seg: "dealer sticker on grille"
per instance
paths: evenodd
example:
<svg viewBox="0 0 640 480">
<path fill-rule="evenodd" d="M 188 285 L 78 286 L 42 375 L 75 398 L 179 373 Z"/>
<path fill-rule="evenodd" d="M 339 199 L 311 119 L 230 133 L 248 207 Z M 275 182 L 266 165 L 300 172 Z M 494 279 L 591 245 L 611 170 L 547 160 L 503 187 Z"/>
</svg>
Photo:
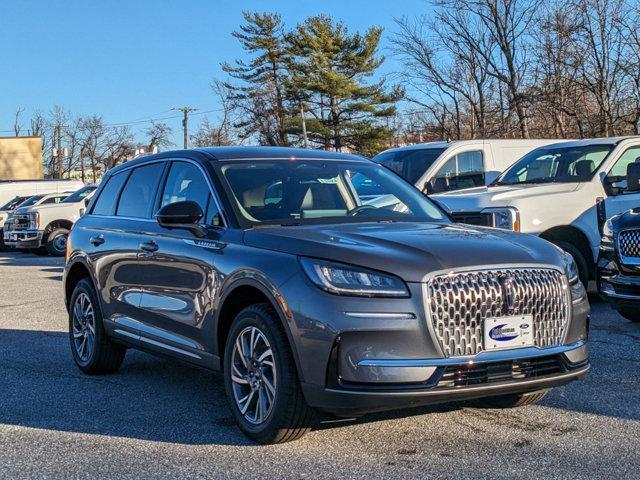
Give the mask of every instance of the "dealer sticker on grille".
<svg viewBox="0 0 640 480">
<path fill-rule="evenodd" d="M 533 319 L 533 315 L 518 315 L 514 316 L 509 316 L 493 318 L 488 318 L 484 320 L 484 350 L 492 350 L 510 348 L 518 348 L 530 346 L 534 345 Z"/>
</svg>

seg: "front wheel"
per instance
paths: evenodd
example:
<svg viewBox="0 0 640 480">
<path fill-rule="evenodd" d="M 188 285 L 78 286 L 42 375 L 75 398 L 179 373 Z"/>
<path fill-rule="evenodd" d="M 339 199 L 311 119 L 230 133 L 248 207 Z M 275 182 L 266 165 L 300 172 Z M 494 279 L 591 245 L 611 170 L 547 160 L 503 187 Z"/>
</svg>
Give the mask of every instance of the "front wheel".
<svg viewBox="0 0 640 480">
<path fill-rule="evenodd" d="M 106 374 L 116 372 L 122 363 L 126 353 L 126 347 L 114 343 L 108 338 L 104 330 L 101 311 L 93 284 L 88 279 L 81 279 L 74 290 L 69 303 L 69 337 L 72 354 L 75 362 L 82 371 L 88 374 Z"/>
<path fill-rule="evenodd" d="M 66 255 L 66 249 L 67 239 L 69 234 L 69 230 L 62 228 L 57 228 L 52 231 L 49 235 L 47 239 L 46 246 L 46 250 L 50 255 L 60 257 Z"/>
<path fill-rule="evenodd" d="M 640 323 L 640 308 L 636 309 L 624 308 L 622 308 L 618 310 L 618 311 L 622 317 L 628 320 L 636 323 Z"/>
<path fill-rule="evenodd" d="M 233 415 L 239 427 L 245 435 L 257 442 L 265 444 L 281 443 L 298 439 L 310 430 L 316 413 L 306 403 L 301 389 L 293 356 L 284 328 L 277 314 L 269 304 L 255 304 L 242 310 L 233 321 L 226 343 L 223 367 L 225 386 Z"/>
<path fill-rule="evenodd" d="M 548 391 L 535 392 L 522 394 L 500 395 L 502 396 L 489 397 L 479 400 L 480 407 L 499 409 L 514 408 L 526 406 L 534 404 L 540 401 L 547 395 Z"/>
</svg>

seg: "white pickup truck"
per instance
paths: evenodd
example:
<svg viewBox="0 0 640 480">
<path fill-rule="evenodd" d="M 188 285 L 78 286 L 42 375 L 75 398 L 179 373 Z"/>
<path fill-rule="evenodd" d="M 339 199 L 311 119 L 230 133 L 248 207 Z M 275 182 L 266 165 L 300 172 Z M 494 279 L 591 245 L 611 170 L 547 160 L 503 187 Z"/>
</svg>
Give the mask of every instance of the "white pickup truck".
<svg viewBox="0 0 640 480">
<path fill-rule="evenodd" d="M 13 226 L 7 242 L 19 249 L 27 249 L 39 254 L 49 254 L 55 256 L 63 256 L 66 251 L 66 243 L 68 234 L 73 224 L 84 212 L 87 202 L 98 188 L 94 185 L 88 185 L 73 193 L 57 204 L 40 205 L 16 209 L 13 215 Z"/>
<path fill-rule="evenodd" d="M 554 243 L 575 257 L 583 284 L 593 277 L 601 236 L 600 228 L 606 219 L 615 214 L 640 206 L 640 192 L 627 190 L 626 175 L 628 165 L 640 160 L 640 136 L 630 137 L 606 138 L 564 142 L 541 147 L 527 154 L 489 185 L 460 191 L 432 195 L 457 221 L 508 229 L 537 235 Z"/>
</svg>

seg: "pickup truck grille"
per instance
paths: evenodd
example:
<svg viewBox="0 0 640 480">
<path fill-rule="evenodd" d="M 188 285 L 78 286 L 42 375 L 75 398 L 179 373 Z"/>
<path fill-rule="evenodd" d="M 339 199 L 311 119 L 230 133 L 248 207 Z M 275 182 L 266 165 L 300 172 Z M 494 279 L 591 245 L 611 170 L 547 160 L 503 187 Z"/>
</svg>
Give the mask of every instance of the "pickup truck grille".
<svg viewBox="0 0 640 480">
<path fill-rule="evenodd" d="M 620 252 L 621 257 L 629 257 L 636 258 L 640 257 L 640 230 L 625 230 L 619 233 L 618 237 L 618 241 Z"/>
<path fill-rule="evenodd" d="M 534 344 L 539 347 L 548 347 L 558 345 L 563 341 L 569 318 L 569 293 L 564 275 L 557 270 L 541 268 L 515 268 L 456 273 L 433 277 L 425 286 L 426 292 L 427 314 L 443 353 L 447 356 L 475 355 L 483 351 L 483 319 L 528 314 L 533 315 Z"/>
<path fill-rule="evenodd" d="M 30 224 L 30 219 L 29 215 L 14 215 L 13 220 L 13 229 L 16 230 L 24 230 L 29 228 Z"/>
<path fill-rule="evenodd" d="M 476 212 L 451 212 L 451 217 L 455 222 L 460 223 L 482 226 L 493 226 L 493 222 L 492 215 L 484 213 Z"/>
</svg>

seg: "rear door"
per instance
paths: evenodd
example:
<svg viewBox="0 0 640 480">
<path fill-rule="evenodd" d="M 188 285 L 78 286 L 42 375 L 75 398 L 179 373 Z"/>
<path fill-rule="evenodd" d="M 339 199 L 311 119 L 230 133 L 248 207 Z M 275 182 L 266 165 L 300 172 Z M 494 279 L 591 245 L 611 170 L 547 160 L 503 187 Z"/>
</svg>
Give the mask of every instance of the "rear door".
<svg viewBox="0 0 640 480">
<path fill-rule="evenodd" d="M 152 223 L 151 214 L 156 198 L 158 188 L 166 164 L 156 162 L 120 172 L 108 178 L 107 182 L 96 201 L 90 213 L 90 221 L 81 223 L 80 227 L 87 225 L 86 242 L 89 246 L 89 254 L 95 266 L 97 279 L 102 297 L 103 313 L 108 331 L 124 336 L 136 339 L 143 314 L 139 304 L 146 279 L 138 264 L 140 243 L 146 240 L 140 232 L 144 230 L 147 223 Z"/>
<path fill-rule="evenodd" d="M 162 228 L 157 222 L 146 223 L 139 255 L 140 271 L 144 272 L 145 280 L 140 306 L 144 313 L 141 335 L 155 348 L 161 351 L 168 351 L 190 361 L 210 366 L 213 362 L 211 352 L 215 351 L 213 328 L 214 298 L 220 279 L 215 269 L 215 265 L 225 246 L 221 239 L 224 231 L 218 206 L 206 174 L 197 163 L 185 160 L 176 160 L 171 163 L 157 203 L 157 209 L 172 203 L 188 200 L 198 203 L 204 214 L 201 224 L 207 226 L 208 234 L 202 238 L 187 230 Z"/>
</svg>

